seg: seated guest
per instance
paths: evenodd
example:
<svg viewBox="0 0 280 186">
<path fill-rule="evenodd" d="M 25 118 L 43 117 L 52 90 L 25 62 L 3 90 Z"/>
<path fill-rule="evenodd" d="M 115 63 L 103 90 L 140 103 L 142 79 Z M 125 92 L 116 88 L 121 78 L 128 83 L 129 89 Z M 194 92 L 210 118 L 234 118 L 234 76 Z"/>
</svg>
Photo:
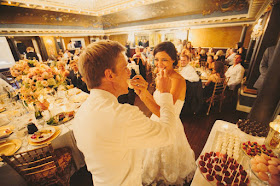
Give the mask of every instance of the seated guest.
<svg viewBox="0 0 280 186">
<path fill-rule="evenodd" d="M 57 68 L 59 72 L 63 77 L 67 77 L 69 74 L 69 72 L 66 68 L 66 64 L 65 59 L 64 61 L 62 57 L 62 60 L 57 62 Z M 67 62 L 67 59 L 66 60 Z"/>
<path fill-rule="evenodd" d="M 214 57 L 212 55 L 208 55 L 207 58 L 207 62 L 206 67 L 211 70 L 211 69 L 215 68 L 213 67 L 214 65 Z"/>
<path fill-rule="evenodd" d="M 202 49 L 200 48 L 202 47 L 198 47 L 195 52 L 195 56 L 198 60 L 199 56 L 199 55 Z"/>
<path fill-rule="evenodd" d="M 240 63 L 243 65 L 241 66 L 245 65 L 243 64 L 242 63 L 244 63 L 245 58 L 246 57 L 246 53 L 244 47 L 240 47 L 237 52 L 237 53 L 241 55 L 242 62 Z"/>
<path fill-rule="evenodd" d="M 27 47 L 26 52 L 27 52 L 26 55 L 26 59 L 33 60 L 34 59 L 39 60 L 39 58 L 35 52 L 34 53 L 34 48 L 32 47 Z"/>
<path fill-rule="evenodd" d="M 186 55 L 182 54 L 180 57 L 180 62 L 181 66 L 178 71 L 180 75 L 184 77 L 184 79 L 189 81 L 192 82 L 197 82 L 199 81 L 199 77 L 198 74 L 197 74 L 195 69 L 190 65 L 189 64 L 190 59 L 188 55 Z"/>
<path fill-rule="evenodd" d="M 216 53 L 215 57 L 214 55 L 214 60 L 217 61 L 225 62 L 225 58 L 224 54 L 222 50 L 218 50 Z"/>
<path fill-rule="evenodd" d="M 77 60 L 76 62 L 76 60 L 72 60 L 71 62 L 70 60 L 70 68 L 72 69 L 69 74 L 68 77 L 68 78 L 74 86 L 75 87 L 79 88 L 80 89 L 85 92 L 89 93 L 89 92 L 87 88 L 86 84 L 83 80 L 81 75 L 78 70 Z"/>
<path fill-rule="evenodd" d="M 211 47 L 208 49 L 207 56 L 211 55 L 214 56 L 215 54 L 212 47 Z"/>
<path fill-rule="evenodd" d="M 230 67 L 229 68 L 225 74 L 225 76 L 229 78 L 228 82 L 228 86 L 230 90 L 234 90 L 237 85 L 241 83 L 244 75 L 245 70 L 241 64 L 240 64 L 242 60 L 240 54 L 236 54 L 234 58 L 234 64 Z"/>
<path fill-rule="evenodd" d="M 130 72 L 127 66 L 127 60 L 125 54 L 125 48 L 117 42 L 108 40 L 109 41 L 101 41 L 90 44 L 81 55 L 79 61 L 79 70 L 85 79 L 87 86 L 90 90 L 90 95 L 80 108 L 75 116 L 73 123 L 73 130 L 77 145 L 84 155 L 86 164 L 93 177 L 93 184 L 96 186 L 105 185 L 109 186 L 128 185 L 142 185 L 142 167 L 143 153 L 144 149 L 161 147 L 173 144 L 176 138 L 176 116 L 173 101 L 173 97 L 170 93 L 171 81 L 169 77 L 167 77 L 166 70 L 161 70 L 157 78 L 157 88 L 159 89 L 160 103 L 160 117 L 158 122 L 150 120 L 138 107 L 127 104 L 119 104 L 117 99 L 120 95 L 128 93 L 128 86 L 127 81 L 130 76 Z M 139 79 L 135 78 L 130 82 L 140 96 L 151 96 L 147 89 L 147 84 L 141 76 L 138 76 Z"/>
<path fill-rule="evenodd" d="M 207 57 L 206 53 L 204 49 L 202 49 L 199 55 L 199 61 L 207 61 Z"/>
<path fill-rule="evenodd" d="M 214 64 L 213 73 L 209 76 L 208 80 L 205 84 L 204 93 L 204 97 L 211 97 L 212 94 L 214 89 L 215 83 L 220 82 L 223 80 L 221 79 L 225 77 L 224 70 L 224 64 L 222 62 L 216 61 L 218 62 L 214 62 Z"/>
<path fill-rule="evenodd" d="M 234 64 L 234 58 L 236 54 L 236 49 L 230 49 L 229 51 L 229 55 L 225 60 L 226 64 L 228 64 L 230 66 Z"/>
</svg>

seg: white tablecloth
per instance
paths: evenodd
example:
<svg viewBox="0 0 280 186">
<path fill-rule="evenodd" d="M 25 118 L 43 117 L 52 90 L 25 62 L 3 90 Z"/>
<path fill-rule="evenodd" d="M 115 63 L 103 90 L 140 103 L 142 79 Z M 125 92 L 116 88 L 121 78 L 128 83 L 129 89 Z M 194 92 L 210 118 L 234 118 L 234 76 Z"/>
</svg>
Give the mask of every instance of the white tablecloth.
<svg viewBox="0 0 280 186">
<path fill-rule="evenodd" d="M 85 163 L 83 155 L 76 146 L 76 142 L 73 133 L 72 128 L 72 124 L 73 120 L 60 125 L 58 125 L 61 131 L 60 135 L 54 139 L 51 143 L 54 149 L 65 147 L 70 147 L 72 151 L 73 158 L 78 169 L 86 165 Z M 11 186 L 26 185 L 25 180 L 14 170 L 8 165 L 0 161 L 0 186 Z M 26 124 L 31 122 L 30 118 L 32 118 L 32 122 L 35 123 L 38 129 L 50 126 L 46 124 L 39 124 L 35 118 L 34 114 L 26 114 L 20 117 L 14 118 L 9 125 L 15 126 L 15 131 L 7 140 L 11 139 L 15 139 L 20 138 L 18 134 L 17 129 L 21 127 L 25 129 L 19 130 L 23 133 L 24 130 L 26 130 Z M 27 136 L 24 135 L 21 139 L 23 142 L 21 148 L 17 152 L 22 152 L 36 148 L 40 146 L 33 146 L 28 144 Z M 76 103 L 72 102 L 70 106 L 69 105 L 70 110 L 76 110 L 77 106 L 82 103 Z M 53 105 L 57 110 L 61 109 L 61 106 L 57 104 Z M 81 93 L 82 95 L 87 93 Z"/>
<path fill-rule="evenodd" d="M 203 153 L 213 151 L 212 147 L 215 142 L 215 136 L 217 131 L 234 133 L 236 135 L 240 137 L 240 142 L 245 142 L 249 140 L 258 142 L 259 144 L 263 144 L 265 138 L 251 136 L 239 130 L 236 125 L 231 123 L 219 120 L 217 120 L 213 126 L 213 127 L 208 138 L 206 143 L 200 155 L 205 154 Z M 212 186 L 212 184 L 205 179 L 198 168 L 197 168 L 191 185 L 194 186 Z M 247 163 L 247 165 L 243 165 L 245 169 L 246 169 L 250 176 L 250 183 L 255 186 L 262 185 L 260 182 L 253 174 L 250 170 Z M 242 153 L 244 152 L 240 152 L 241 157 L 238 159 L 246 158 L 241 162 L 247 162 L 245 161 L 250 159 Z M 198 160 L 196 161 L 199 161 L 199 157 Z"/>
</svg>

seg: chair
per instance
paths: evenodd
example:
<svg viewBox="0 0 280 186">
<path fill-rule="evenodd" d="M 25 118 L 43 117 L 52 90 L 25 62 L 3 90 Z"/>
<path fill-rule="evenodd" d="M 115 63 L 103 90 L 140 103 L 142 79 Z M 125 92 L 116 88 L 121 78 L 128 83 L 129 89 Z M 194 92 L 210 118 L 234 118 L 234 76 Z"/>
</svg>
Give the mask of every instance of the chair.
<svg viewBox="0 0 280 186">
<path fill-rule="evenodd" d="M 1 158 L 14 169 L 27 181 L 28 185 L 48 185 L 60 183 L 62 185 L 69 185 L 71 172 L 73 165 L 76 171 L 76 166 L 74 162 L 72 157 L 71 150 L 66 147 L 54 150 L 50 144 L 49 144 L 42 147 L 24 152 L 19 153 L 9 156 L 1 155 Z"/>
<path fill-rule="evenodd" d="M 208 100 L 209 101 L 209 105 L 207 113 L 208 116 L 212 105 L 214 105 L 215 102 L 219 101 L 220 105 L 219 106 L 219 112 L 221 112 L 221 109 L 223 101 L 225 98 L 226 97 L 224 93 L 225 93 L 225 88 L 226 90 L 228 79 L 230 78 L 221 78 L 221 81 L 220 82 L 216 82 L 214 88 L 212 95 Z"/>
</svg>

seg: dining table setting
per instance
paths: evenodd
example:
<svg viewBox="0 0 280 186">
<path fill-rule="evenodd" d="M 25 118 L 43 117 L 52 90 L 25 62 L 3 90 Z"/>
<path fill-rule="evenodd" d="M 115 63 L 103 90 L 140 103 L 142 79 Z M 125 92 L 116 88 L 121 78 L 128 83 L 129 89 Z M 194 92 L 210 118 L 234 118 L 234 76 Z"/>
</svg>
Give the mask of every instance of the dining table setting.
<svg viewBox="0 0 280 186">
<path fill-rule="evenodd" d="M 77 147 L 76 144 L 72 129 L 72 122 L 75 114 L 81 105 L 87 98 L 88 94 L 76 88 L 72 88 L 68 90 L 59 90 L 54 94 L 43 96 L 49 103 L 48 109 L 41 111 L 38 116 L 36 108 L 31 104 L 26 104 L 22 101 L 9 98 L 7 95 L 0 97 L 0 107 L 2 112 L 0 114 L 0 154 L 3 154 L 7 156 L 12 155 L 18 152 L 24 152 L 51 143 L 54 149 L 64 147 L 69 147 L 71 148 L 74 161 L 78 169 L 85 165 L 84 158 L 82 154 Z M 8 165 L 0 159 L 0 185 L 26 185 L 25 181 Z"/>
</svg>

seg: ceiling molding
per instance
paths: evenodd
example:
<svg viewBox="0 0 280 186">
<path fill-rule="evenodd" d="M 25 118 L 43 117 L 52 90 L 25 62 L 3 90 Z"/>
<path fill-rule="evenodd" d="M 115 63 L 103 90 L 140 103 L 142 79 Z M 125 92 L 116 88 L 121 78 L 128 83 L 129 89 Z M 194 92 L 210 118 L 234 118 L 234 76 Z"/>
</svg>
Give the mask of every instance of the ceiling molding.
<svg viewBox="0 0 280 186">
<path fill-rule="evenodd" d="M 83 2 L 76 0 L 58 1 L 60 0 L 14 0 L 8 1 L 10 0 L 4 0 L 6 1 L 1 1 L 1 5 L 14 6 L 36 9 L 46 10 L 60 12 L 80 14 L 96 16 L 101 16 L 113 13 L 118 12 L 132 8 L 151 4 L 156 3 L 163 1 L 164 0 L 105 0 L 107 1 L 101 0 L 83 0 Z"/>
</svg>

